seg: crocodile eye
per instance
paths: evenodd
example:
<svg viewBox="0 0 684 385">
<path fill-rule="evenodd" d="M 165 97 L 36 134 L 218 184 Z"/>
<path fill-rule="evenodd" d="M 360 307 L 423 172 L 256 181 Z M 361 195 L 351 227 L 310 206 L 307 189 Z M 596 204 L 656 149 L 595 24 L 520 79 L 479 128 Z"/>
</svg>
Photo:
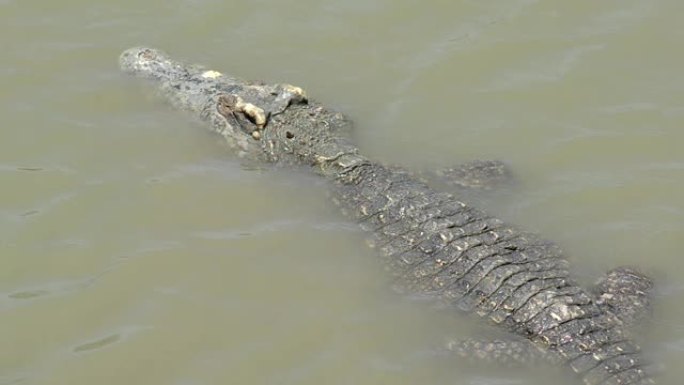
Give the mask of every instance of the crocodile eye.
<svg viewBox="0 0 684 385">
<path fill-rule="evenodd" d="M 294 138 L 294 134 L 291 132 L 290 131 L 286 131 L 286 135 L 285 135 L 287 139 L 292 139 Z"/>
</svg>

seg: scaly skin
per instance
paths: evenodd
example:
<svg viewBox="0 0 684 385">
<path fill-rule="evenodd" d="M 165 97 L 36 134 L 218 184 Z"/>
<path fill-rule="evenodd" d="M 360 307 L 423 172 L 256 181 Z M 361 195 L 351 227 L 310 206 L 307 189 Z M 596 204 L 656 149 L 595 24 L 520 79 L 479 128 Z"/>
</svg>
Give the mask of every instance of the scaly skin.
<svg viewBox="0 0 684 385">
<path fill-rule="evenodd" d="M 335 194 L 333 200 L 345 214 L 357 220 L 373 237 L 375 246 L 384 257 L 404 289 L 411 292 L 431 295 L 449 304 L 476 314 L 531 341 L 539 348 L 556 356 L 579 375 L 585 384 L 654 384 L 646 370 L 638 347 L 625 333 L 623 321 L 594 295 L 581 287 L 569 275 L 566 261 L 556 247 L 461 202 L 450 194 L 437 192 L 402 170 L 381 165 L 363 156 L 347 137 L 350 122 L 343 116 L 308 99 L 301 89 L 289 85 L 250 83 L 197 66 L 189 66 L 173 60 L 161 51 L 148 48 L 131 48 L 120 56 L 120 66 L 125 72 L 153 80 L 160 94 L 174 106 L 208 123 L 213 130 L 222 135 L 238 156 L 254 161 L 306 166 L 332 183 Z"/>
</svg>

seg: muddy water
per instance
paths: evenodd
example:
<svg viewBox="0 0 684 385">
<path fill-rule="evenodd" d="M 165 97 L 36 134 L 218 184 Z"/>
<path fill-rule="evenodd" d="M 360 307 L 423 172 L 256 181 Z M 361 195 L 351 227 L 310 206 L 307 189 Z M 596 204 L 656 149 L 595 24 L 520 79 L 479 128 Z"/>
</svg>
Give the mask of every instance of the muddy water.
<svg viewBox="0 0 684 385">
<path fill-rule="evenodd" d="M 64 2 L 1 0 L 0 7 L 2 62 L 0 69 L 0 262 L 0 384 L 321 384 L 521 384 L 576 383 L 556 370 L 540 368 L 510 372 L 499 368 L 471 368 L 436 352 L 449 337 L 492 333 L 468 319 L 419 300 L 394 295 L 374 254 L 364 246 L 362 234 L 327 205 L 324 186 L 315 177 L 242 165 L 198 125 L 150 98 L 136 83 L 119 74 L 115 63 L 120 50 L 145 43 L 243 77 L 288 82 L 306 87 L 310 94 L 350 115 L 357 122 L 356 138 L 365 152 L 380 160 L 416 168 L 455 164 L 472 158 L 496 158 L 508 162 L 515 172 L 516 186 L 473 198 L 488 210 L 558 242 L 567 252 L 580 279 L 589 283 L 612 265 L 638 264 L 659 279 L 658 304 L 652 322 L 636 332 L 651 359 L 662 367 L 660 384 L 680 384 L 684 354 L 684 267 L 680 252 L 684 238 L 683 68 L 681 6 L 677 1 L 538 2 L 534 1 L 455 2 L 367 1 L 262 1 L 229 3 L 216 1 Z"/>
</svg>

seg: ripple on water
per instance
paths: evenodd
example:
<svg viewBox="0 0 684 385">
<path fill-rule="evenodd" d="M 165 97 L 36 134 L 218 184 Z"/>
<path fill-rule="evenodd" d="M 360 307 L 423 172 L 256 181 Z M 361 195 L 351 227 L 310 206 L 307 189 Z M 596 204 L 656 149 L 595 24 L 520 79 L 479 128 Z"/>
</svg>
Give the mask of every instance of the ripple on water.
<svg viewBox="0 0 684 385">
<path fill-rule="evenodd" d="M 9 291 L 5 293 L 0 293 L 0 310 L 6 310 L 25 305 L 38 300 L 44 300 L 72 294 L 85 289 L 92 285 L 105 274 L 109 272 L 112 268 L 111 267 L 95 275 L 90 275 L 82 278 L 70 280 L 56 280 L 33 285 L 32 286 Z"/>
<path fill-rule="evenodd" d="M 121 327 L 118 331 L 106 334 L 106 335 L 89 340 L 75 346 L 71 349 L 73 353 L 84 353 L 102 349 L 108 347 L 113 344 L 120 343 L 127 339 L 131 338 L 135 334 L 153 328 L 149 326 L 133 325 Z"/>
</svg>

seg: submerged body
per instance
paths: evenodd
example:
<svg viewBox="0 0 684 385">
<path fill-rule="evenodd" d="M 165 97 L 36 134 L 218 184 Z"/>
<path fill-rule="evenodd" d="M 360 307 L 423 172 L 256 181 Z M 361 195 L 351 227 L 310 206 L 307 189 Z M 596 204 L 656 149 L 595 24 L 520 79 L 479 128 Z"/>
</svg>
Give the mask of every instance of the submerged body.
<svg viewBox="0 0 684 385">
<path fill-rule="evenodd" d="M 202 67 L 186 65 L 171 59 L 161 51 L 148 48 L 131 48 L 120 56 L 120 65 L 124 71 L 153 80 L 161 94 L 177 108 L 189 112 L 209 124 L 212 129 L 223 136 L 238 156 L 254 161 L 306 166 L 332 183 L 335 203 L 372 235 L 374 245 L 385 259 L 403 289 L 413 293 L 428 294 L 458 308 L 478 315 L 533 342 L 537 348 L 549 352 L 575 371 L 586 384 L 653 384 L 637 346 L 625 332 L 626 320 L 642 311 L 620 293 L 627 291 L 644 302 L 646 279 L 631 271 L 617 271 L 615 279 L 607 278 L 604 293 L 595 294 L 581 287 L 570 277 L 566 262 L 558 248 L 463 203 L 450 194 L 436 191 L 403 170 L 384 166 L 365 157 L 349 139 L 350 122 L 343 116 L 309 100 L 301 88 L 283 84 L 248 83 Z M 632 273 L 636 280 L 622 279 Z"/>
</svg>

